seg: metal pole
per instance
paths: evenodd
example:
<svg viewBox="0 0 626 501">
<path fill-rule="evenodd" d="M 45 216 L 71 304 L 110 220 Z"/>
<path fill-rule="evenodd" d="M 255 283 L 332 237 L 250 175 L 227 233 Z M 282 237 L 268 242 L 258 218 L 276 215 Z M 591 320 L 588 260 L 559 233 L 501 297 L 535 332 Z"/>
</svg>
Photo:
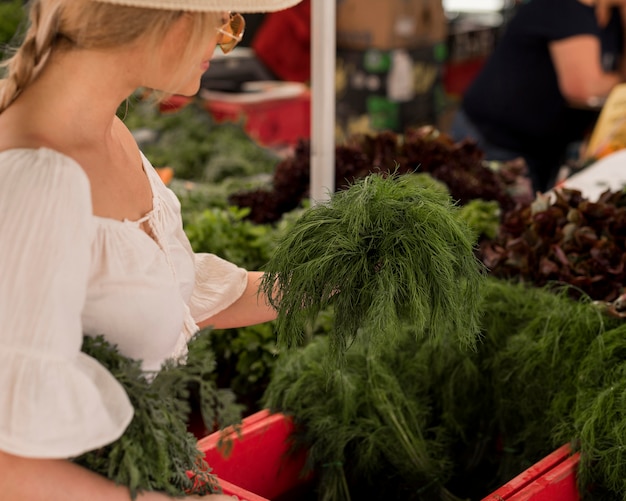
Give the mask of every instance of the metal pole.
<svg viewBox="0 0 626 501">
<path fill-rule="evenodd" d="M 336 0 L 311 0 L 312 27 L 311 46 L 312 61 L 311 82 L 312 91 L 311 98 L 311 148 L 310 171 L 310 198 L 312 204 L 322 201 L 327 200 L 334 191 L 335 166 L 335 85 L 336 43 Z"/>
</svg>

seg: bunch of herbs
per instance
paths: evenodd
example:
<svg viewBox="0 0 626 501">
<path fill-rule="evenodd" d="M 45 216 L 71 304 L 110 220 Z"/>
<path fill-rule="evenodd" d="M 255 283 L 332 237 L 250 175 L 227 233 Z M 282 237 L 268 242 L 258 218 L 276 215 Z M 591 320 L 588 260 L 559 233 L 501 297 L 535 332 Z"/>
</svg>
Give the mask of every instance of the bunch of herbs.
<svg viewBox="0 0 626 501">
<path fill-rule="evenodd" d="M 458 208 L 444 191 L 424 187 L 411 176 L 375 174 L 355 182 L 350 188 L 336 193 L 328 201 L 304 210 L 288 233 L 283 235 L 266 266 L 261 286 L 278 312 L 277 326 L 279 345 L 294 346 L 301 344 L 306 325 L 314 321 L 320 312 L 332 306 L 334 313 L 334 328 L 331 334 L 332 345 L 339 354 L 344 351 L 360 333 L 375 344 L 389 343 L 399 331 L 402 322 L 408 322 L 418 332 L 436 337 L 444 325 L 454 331 L 460 343 L 470 347 L 475 344 L 479 328 L 478 310 L 480 285 L 485 277 L 483 267 L 474 255 L 475 234 L 458 215 Z"/>
<path fill-rule="evenodd" d="M 201 495 L 220 491 L 219 486 L 197 445 L 197 438 L 186 429 L 190 411 L 189 396 L 190 388 L 195 386 L 201 398 L 204 419 L 209 429 L 222 429 L 240 422 L 240 407 L 235 404 L 232 392 L 218 389 L 210 377 L 216 365 L 208 349 L 207 339 L 201 336 L 191 343 L 187 365 L 169 361 L 157 374 L 148 374 L 142 371 L 140 363 L 120 354 L 116 346 L 110 344 L 101 336 L 93 338 L 85 336 L 82 350 L 94 358 L 110 371 L 125 389 L 134 408 L 133 420 L 119 439 L 104 447 L 84 454 L 74 459 L 76 463 L 103 475 L 121 485 L 128 486 L 133 500 L 142 491 L 160 491 L 173 496 L 182 496 L 190 493 Z"/>
<path fill-rule="evenodd" d="M 293 416 L 298 428 L 294 436 L 298 446 L 308 450 L 308 467 L 317 471 L 319 499 L 340 500 L 358 499 L 364 493 L 378 492 L 380 497 L 426 500 L 456 496 L 463 499 L 481 499 L 566 442 L 581 453 L 579 477 L 581 495 L 596 499 L 623 500 L 626 467 L 623 459 L 625 419 L 623 409 L 626 382 L 623 359 L 626 347 L 623 321 L 606 315 L 589 298 L 574 300 L 566 287 L 553 285 L 542 288 L 489 277 L 482 286 L 482 337 L 475 350 L 463 350 L 443 326 L 439 337 L 446 342 L 419 342 L 412 325 L 406 323 L 394 342 L 374 351 L 365 338 L 357 338 L 347 352 L 345 368 L 339 370 L 332 362 L 332 349 L 329 340 L 320 336 L 303 349 L 281 353 L 264 400 L 270 408 Z"/>
</svg>

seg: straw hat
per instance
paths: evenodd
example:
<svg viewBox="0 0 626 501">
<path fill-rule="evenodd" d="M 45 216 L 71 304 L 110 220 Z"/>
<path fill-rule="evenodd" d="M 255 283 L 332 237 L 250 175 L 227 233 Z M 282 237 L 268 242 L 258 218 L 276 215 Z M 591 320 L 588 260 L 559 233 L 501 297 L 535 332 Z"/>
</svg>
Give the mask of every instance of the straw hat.
<svg viewBox="0 0 626 501">
<path fill-rule="evenodd" d="M 128 6 L 172 10 L 215 12 L 230 11 L 244 13 L 269 12 L 285 9 L 298 3 L 302 0 L 95 0 L 104 3 L 115 4 Z"/>
</svg>

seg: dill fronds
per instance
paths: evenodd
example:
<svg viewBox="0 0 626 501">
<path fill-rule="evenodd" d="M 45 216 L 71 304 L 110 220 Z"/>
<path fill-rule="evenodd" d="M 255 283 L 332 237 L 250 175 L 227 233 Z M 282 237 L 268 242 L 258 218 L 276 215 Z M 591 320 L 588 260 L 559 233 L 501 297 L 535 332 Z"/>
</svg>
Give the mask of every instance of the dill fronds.
<svg viewBox="0 0 626 501">
<path fill-rule="evenodd" d="M 388 175 L 373 174 L 356 182 L 347 189 L 332 195 L 330 200 L 305 210 L 287 234 L 283 236 L 266 266 L 261 288 L 278 312 L 277 327 L 279 342 L 286 347 L 302 344 L 305 327 L 323 310 L 332 306 L 335 313 L 331 344 L 335 353 L 343 353 L 360 333 L 376 345 L 381 345 L 397 334 L 405 321 L 416 327 L 415 331 L 436 336 L 443 332 L 453 333 L 462 345 L 475 346 L 479 330 L 479 290 L 484 276 L 482 264 L 474 256 L 475 235 L 458 214 L 458 208 L 446 193 L 415 181 L 412 175 Z"/>
</svg>

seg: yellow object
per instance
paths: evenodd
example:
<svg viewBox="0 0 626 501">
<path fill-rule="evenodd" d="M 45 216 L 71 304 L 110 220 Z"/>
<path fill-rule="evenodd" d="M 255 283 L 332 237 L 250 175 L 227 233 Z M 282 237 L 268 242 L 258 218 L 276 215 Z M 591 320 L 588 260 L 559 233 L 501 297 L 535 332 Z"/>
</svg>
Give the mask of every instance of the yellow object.
<svg viewBox="0 0 626 501">
<path fill-rule="evenodd" d="M 603 107 L 597 122 L 594 128 L 584 155 L 585 159 L 598 159 L 621 149 L 626 148 L 626 83 L 615 86 L 609 95 Z"/>
</svg>

